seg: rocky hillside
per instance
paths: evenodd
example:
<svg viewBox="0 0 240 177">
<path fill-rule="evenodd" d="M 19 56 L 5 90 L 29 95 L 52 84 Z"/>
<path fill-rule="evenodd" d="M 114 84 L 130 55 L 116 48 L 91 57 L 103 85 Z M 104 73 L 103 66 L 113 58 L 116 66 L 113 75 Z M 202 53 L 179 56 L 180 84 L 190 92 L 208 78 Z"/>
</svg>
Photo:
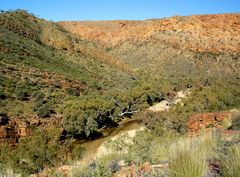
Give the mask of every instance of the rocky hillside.
<svg viewBox="0 0 240 177">
<path fill-rule="evenodd" d="M 88 22 L 62 22 L 56 23 L 47 21 L 21 10 L 0 12 L 0 159 L 0 176 L 6 176 L 6 169 L 11 169 L 16 173 L 26 176 L 39 173 L 45 168 L 54 168 L 81 159 L 86 149 L 78 142 L 91 140 L 106 136 L 103 132 L 114 130 L 122 119 L 134 117 L 145 125 L 150 131 L 132 146 L 130 153 L 139 152 L 127 160 L 139 159 L 139 163 L 150 160 L 158 163 L 162 160 L 152 155 L 142 155 L 152 139 L 183 136 L 189 128 L 189 132 L 198 132 L 201 125 L 220 127 L 210 112 L 221 112 L 240 107 L 240 61 L 239 14 L 213 15 L 208 15 L 139 21 L 110 21 Z M 172 105 L 168 112 L 147 112 L 147 108 L 163 100 Z M 174 99 L 179 90 L 191 89 L 191 94 L 181 102 Z M 239 128 L 239 116 L 230 125 L 234 130 Z M 202 113 L 207 113 L 206 120 L 202 122 Z M 102 176 L 100 175 L 86 175 L 90 176 Z M 189 127 L 187 123 L 190 118 Z M 152 149 L 150 153 L 156 151 Z"/>
<path fill-rule="evenodd" d="M 106 48 L 116 47 L 126 42 L 133 43 L 144 41 L 146 42 L 150 39 L 156 37 L 156 35 L 162 35 L 160 40 L 164 40 L 175 47 L 181 49 L 187 49 L 195 51 L 217 52 L 230 51 L 239 53 L 240 49 L 239 45 L 240 35 L 240 14 L 220 14 L 218 15 L 202 15 L 186 17 L 176 16 L 170 18 L 160 19 L 153 19 L 142 21 L 99 21 L 67 22 L 59 22 L 59 24 L 69 31 L 80 36 L 85 39 L 96 42 Z"/>
<path fill-rule="evenodd" d="M 82 38 L 95 42 L 109 53 L 115 56 L 123 62 L 131 66 L 133 70 L 143 74 L 147 77 L 155 77 L 155 79 L 163 80 L 171 78 L 175 82 L 185 82 L 185 85 L 194 83 L 185 78 L 192 78 L 189 80 L 206 80 L 206 75 L 202 73 L 207 73 L 208 77 L 215 78 L 220 75 L 224 77 L 228 75 L 239 75 L 238 67 L 240 67 L 239 58 L 240 50 L 239 46 L 240 42 L 239 34 L 240 18 L 240 14 L 223 14 L 221 15 L 204 15 L 184 17 L 179 16 L 163 19 L 156 19 L 141 21 L 106 21 L 66 22 L 59 22 L 59 24 L 69 31 L 80 36 Z"/>
</svg>

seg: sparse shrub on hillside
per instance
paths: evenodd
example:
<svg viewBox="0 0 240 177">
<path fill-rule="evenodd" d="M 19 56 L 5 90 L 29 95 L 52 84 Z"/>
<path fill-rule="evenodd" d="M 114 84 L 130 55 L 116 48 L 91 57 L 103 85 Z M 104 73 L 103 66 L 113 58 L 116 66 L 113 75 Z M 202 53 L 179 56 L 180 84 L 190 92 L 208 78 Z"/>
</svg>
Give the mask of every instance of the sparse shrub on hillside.
<svg viewBox="0 0 240 177">
<path fill-rule="evenodd" d="M 74 161 L 75 160 L 79 160 L 83 157 L 86 150 L 87 149 L 85 149 L 80 145 L 75 145 L 72 151 L 71 150 L 71 155 Z"/>
<path fill-rule="evenodd" d="M 61 86 L 61 85 L 60 81 L 56 80 L 57 81 L 54 81 L 53 85 L 55 86 L 53 87 L 60 88 Z"/>
<path fill-rule="evenodd" d="M 36 111 L 37 116 L 42 117 L 42 118 L 50 116 L 51 111 L 50 113 L 51 109 L 49 105 L 50 104 L 45 103 L 47 104 L 44 104 L 38 108 L 37 113 Z"/>
<path fill-rule="evenodd" d="M 32 97 L 36 100 L 34 101 L 39 101 L 43 99 L 45 97 L 44 93 L 43 93 L 40 91 L 35 91 L 32 93 Z"/>
<path fill-rule="evenodd" d="M 79 93 L 77 89 L 73 88 L 68 88 L 64 91 L 66 91 L 66 93 L 72 96 L 79 96 Z"/>
<path fill-rule="evenodd" d="M 16 93 L 16 99 L 21 100 L 22 101 L 26 99 L 27 97 L 28 96 L 26 91 L 24 90 L 17 90 Z"/>
<path fill-rule="evenodd" d="M 7 124 L 9 120 L 8 116 L 6 112 L 0 110 L 0 125 L 6 125 Z"/>
<path fill-rule="evenodd" d="M 166 134 L 177 132 L 177 133 L 184 134 L 186 131 L 186 124 L 188 116 L 187 114 L 179 114 L 173 111 L 165 112 L 157 112 L 145 111 L 145 112 L 137 114 L 136 117 L 140 118 L 145 125 L 157 135 L 161 135 L 162 136 Z"/>
<path fill-rule="evenodd" d="M 27 176 L 34 173 L 37 173 L 43 170 L 43 168 L 47 166 L 49 167 L 53 167 L 57 165 L 63 163 L 58 160 L 63 160 L 62 158 L 64 155 L 61 148 L 60 147 L 58 136 L 57 137 L 55 132 L 54 137 L 51 135 L 45 130 L 38 130 L 34 131 L 32 136 L 24 138 L 22 138 L 15 148 L 7 152 L 8 159 L 6 165 L 12 169 L 17 173 L 21 173 L 22 176 Z"/>
<path fill-rule="evenodd" d="M 45 104 L 44 100 L 40 100 L 36 102 L 35 102 L 32 109 L 34 110 L 32 111 L 37 111 L 39 108 Z"/>
<path fill-rule="evenodd" d="M 236 130 L 240 130 L 240 113 L 238 113 L 235 115 L 234 116 L 232 119 L 232 121 L 230 129 Z"/>
</svg>

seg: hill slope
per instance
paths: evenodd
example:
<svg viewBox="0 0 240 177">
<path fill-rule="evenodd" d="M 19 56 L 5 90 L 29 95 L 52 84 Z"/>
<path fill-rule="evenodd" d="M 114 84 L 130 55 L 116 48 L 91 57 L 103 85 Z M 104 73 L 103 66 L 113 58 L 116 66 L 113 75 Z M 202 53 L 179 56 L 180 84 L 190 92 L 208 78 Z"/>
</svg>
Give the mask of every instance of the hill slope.
<svg viewBox="0 0 240 177">
<path fill-rule="evenodd" d="M 212 78 L 214 80 L 217 78 L 232 77 L 236 78 L 240 73 L 238 69 L 240 66 L 240 34 L 240 14 L 220 14 L 218 15 L 201 15 L 184 17 L 177 16 L 164 19 L 153 19 L 142 21 L 101 21 L 71 22 L 59 22 L 65 29 L 85 39 L 96 42 L 103 48 L 110 53 L 118 57 L 121 61 L 126 63 L 143 75 L 156 78 L 159 80 L 171 80 L 174 82 L 187 82 L 192 85 L 194 79 L 197 82 Z"/>
<path fill-rule="evenodd" d="M 184 48 L 196 51 L 229 51 L 240 52 L 239 43 L 239 36 L 240 14 L 220 14 L 218 15 L 203 15 L 184 17 L 178 16 L 162 19 L 153 19 L 142 21 L 128 21 L 124 20 L 120 21 L 104 21 L 60 22 L 58 23 L 69 31 L 80 36 L 85 39 L 99 43 L 101 46 L 109 48 L 115 47 L 125 42 L 134 43 L 145 41 L 154 37 L 158 34 L 162 34 L 161 38 L 177 48 Z"/>
<path fill-rule="evenodd" d="M 6 176 L 3 171 L 10 168 L 24 176 L 34 173 L 38 173 L 46 167 L 57 167 L 82 157 L 84 151 L 79 144 L 79 140 L 90 140 L 105 136 L 103 132 L 112 131 L 119 121 L 126 117 L 134 117 L 144 122 L 152 135 L 161 138 L 167 134 L 176 137 L 185 132 L 188 118 L 192 114 L 227 110 L 240 107 L 240 88 L 239 14 L 221 15 L 209 15 L 186 17 L 174 17 L 169 19 L 138 21 L 64 22 L 56 23 L 37 18 L 33 15 L 21 10 L 10 12 L 4 12 L 0 14 L 0 144 L 0 176 Z M 173 104 L 175 95 L 180 90 L 191 89 L 191 94 L 180 104 L 174 104 L 168 112 L 160 113 L 153 113 L 145 112 L 146 108 L 165 99 L 169 104 Z M 152 138 L 148 136 L 147 140 L 139 141 L 144 148 Z M 137 149 L 133 152 L 142 152 Z"/>
</svg>

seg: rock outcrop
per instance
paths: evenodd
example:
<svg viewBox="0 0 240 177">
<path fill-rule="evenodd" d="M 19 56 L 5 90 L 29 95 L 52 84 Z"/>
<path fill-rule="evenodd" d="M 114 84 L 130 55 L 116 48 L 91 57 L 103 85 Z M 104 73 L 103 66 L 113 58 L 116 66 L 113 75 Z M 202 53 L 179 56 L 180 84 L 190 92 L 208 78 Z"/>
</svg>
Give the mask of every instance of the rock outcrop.
<svg viewBox="0 0 240 177">
<path fill-rule="evenodd" d="M 225 119 L 230 119 L 232 114 L 232 113 L 227 111 L 225 112 L 206 113 L 192 115 L 189 119 L 187 126 L 188 126 L 188 132 L 189 136 L 198 135 L 202 132 L 200 131 L 210 131 L 214 129 L 222 129 L 222 121 Z"/>
<path fill-rule="evenodd" d="M 164 19 L 153 19 L 142 21 L 128 21 L 124 20 L 118 21 L 101 21 L 67 22 L 59 22 L 59 24 L 69 31 L 80 36 L 83 39 L 93 41 L 106 48 L 111 48 L 120 45 L 125 42 L 132 43 L 142 42 L 154 39 L 166 41 L 168 44 L 181 49 L 185 48 L 190 50 L 204 52 L 224 52 L 228 51 L 240 53 L 239 40 L 240 42 L 240 14 L 219 14 L 217 15 L 199 15 L 187 17 L 176 16 Z"/>
<path fill-rule="evenodd" d="M 22 120 L 16 118 L 16 119 L 9 120 L 9 121 L 4 123 L 0 122 L 0 144 L 3 143 L 8 143 L 13 146 L 17 143 L 18 143 L 19 138 L 24 137 L 30 136 L 32 131 L 31 130 L 29 123 Z"/>
</svg>

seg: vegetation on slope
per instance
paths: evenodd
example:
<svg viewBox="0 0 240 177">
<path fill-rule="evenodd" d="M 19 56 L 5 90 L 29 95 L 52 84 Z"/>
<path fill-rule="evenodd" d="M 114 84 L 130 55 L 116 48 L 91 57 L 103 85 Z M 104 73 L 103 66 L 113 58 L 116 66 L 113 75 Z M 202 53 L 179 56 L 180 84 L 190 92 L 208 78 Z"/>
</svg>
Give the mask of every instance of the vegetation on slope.
<svg viewBox="0 0 240 177">
<path fill-rule="evenodd" d="M 136 111 L 140 112 L 136 116 L 143 122 L 150 131 L 150 133 L 134 141 L 135 146 L 131 144 L 129 153 L 126 157 L 129 161 L 135 159 L 138 164 L 148 160 L 156 162 L 162 159 L 153 156 L 154 149 L 146 149 L 154 138 L 168 138 L 171 143 L 175 140 L 174 137 L 182 136 L 186 131 L 186 125 L 189 115 L 196 113 L 220 111 L 240 107 L 239 76 L 239 70 L 240 64 L 238 51 L 233 50 L 203 51 L 195 51 L 191 47 L 183 49 L 169 40 L 175 36 L 183 36 L 182 32 L 172 29 L 168 31 L 156 31 L 145 39 L 121 41 L 118 45 L 99 49 L 99 45 L 71 33 L 55 23 L 34 17 L 33 15 L 21 10 L 10 12 L 1 12 L 0 17 L 0 113 L 2 127 L 2 117 L 9 119 L 14 119 L 18 118 L 29 123 L 33 132 L 31 136 L 19 138 L 13 148 L 6 145 L 2 146 L 0 156 L 0 170 L 12 169 L 16 172 L 25 175 L 42 171 L 44 167 L 56 167 L 69 162 L 77 157 L 81 158 L 84 151 L 73 143 L 77 139 L 97 138 L 101 134 L 100 129 L 116 126 L 118 121 L 125 117 L 131 117 Z M 170 100 L 176 91 L 191 88 L 193 94 L 184 101 L 184 106 L 176 105 L 169 112 L 159 113 L 141 112 L 146 108 L 164 99 Z M 174 156 L 169 157 L 174 168 L 170 174 L 174 175 L 178 169 L 178 163 L 192 161 L 187 166 L 196 163 L 193 159 L 181 159 L 188 152 L 182 151 Z M 205 167 L 206 159 L 201 159 L 203 165 L 201 169 L 196 169 L 196 174 L 205 173 Z M 98 172 L 89 172 L 91 176 L 102 174 L 101 168 L 105 170 L 107 174 L 112 174 L 101 166 Z M 168 143 L 162 142 L 151 148 L 168 147 Z M 223 166 L 226 174 L 228 173 L 228 166 Z M 194 155 L 198 148 L 190 152 Z"/>
<path fill-rule="evenodd" d="M 45 165 L 50 166 L 55 166 L 60 164 L 67 160 L 67 155 L 60 159 L 56 156 L 60 148 L 66 154 L 70 151 L 72 142 L 67 139 L 71 137 L 77 138 L 82 137 L 95 136 L 95 132 L 105 126 L 115 126 L 117 121 L 127 112 L 131 112 L 147 106 L 149 102 L 149 97 L 153 101 L 161 96 L 156 85 L 146 84 L 136 80 L 127 65 L 123 64 L 112 56 L 97 48 L 91 43 L 82 40 L 55 24 L 35 17 L 27 12 L 20 10 L 10 12 L 4 12 L 0 14 L 0 41 L 1 45 L 0 52 L 0 68 L 1 114 L 6 115 L 10 120 L 19 119 L 26 122 L 31 125 L 33 132 L 43 129 L 47 137 L 38 132 L 27 139 L 23 138 L 15 145 L 15 150 L 9 150 L 7 155 L 9 163 L 5 163 L 4 168 L 9 167 L 20 173 L 27 174 L 40 172 Z M 52 145 L 53 137 L 48 137 L 53 131 L 46 128 L 50 125 L 55 128 L 58 133 L 56 143 Z M 31 153 L 22 152 L 34 145 L 36 149 Z M 36 146 L 33 144 L 45 144 L 46 146 L 41 151 L 42 146 Z M 45 154 L 49 157 L 42 156 L 45 150 L 50 152 Z M 41 160 L 35 162 L 35 158 L 44 158 Z M 21 162 L 22 156 L 27 161 Z M 5 155 L 3 156 L 1 162 L 4 162 Z M 66 142 L 66 148 L 64 148 Z"/>
</svg>

